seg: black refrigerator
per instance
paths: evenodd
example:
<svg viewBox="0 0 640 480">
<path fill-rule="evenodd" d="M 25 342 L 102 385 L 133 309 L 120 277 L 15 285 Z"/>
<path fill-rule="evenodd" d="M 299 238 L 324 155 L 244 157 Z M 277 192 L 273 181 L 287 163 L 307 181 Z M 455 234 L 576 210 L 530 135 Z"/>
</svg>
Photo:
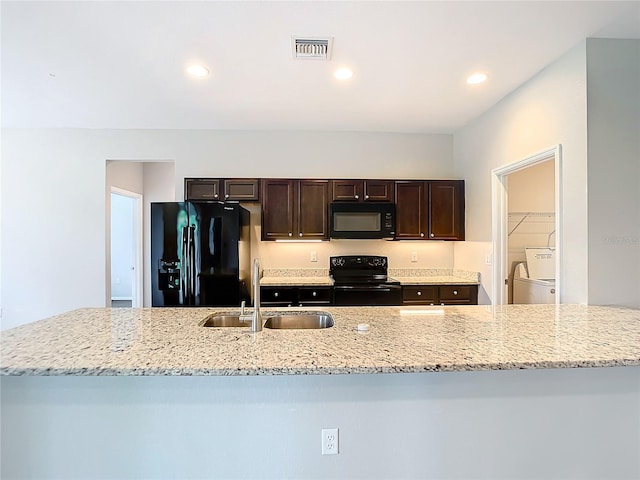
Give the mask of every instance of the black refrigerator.
<svg viewBox="0 0 640 480">
<path fill-rule="evenodd" d="M 152 306 L 239 306 L 242 300 L 249 302 L 249 292 L 251 276 L 249 212 L 236 203 L 204 202 L 173 202 L 169 203 L 151 203 L 151 250 Z"/>
</svg>

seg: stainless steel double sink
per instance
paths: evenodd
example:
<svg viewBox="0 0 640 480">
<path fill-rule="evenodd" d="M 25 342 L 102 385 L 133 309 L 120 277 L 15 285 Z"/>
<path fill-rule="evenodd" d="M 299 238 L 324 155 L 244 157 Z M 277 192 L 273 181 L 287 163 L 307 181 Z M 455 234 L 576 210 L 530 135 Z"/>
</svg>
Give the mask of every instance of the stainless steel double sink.
<svg viewBox="0 0 640 480">
<path fill-rule="evenodd" d="M 334 323 L 333 317 L 327 312 L 277 312 L 279 313 L 264 314 L 265 319 L 264 328 L 275 329 L 322 329 L 332 327 Z M 207 327 L 248 327 L 252 322 L 239 315 L 213 314 L 205 318 L 202 326 Z"/>
</svg>

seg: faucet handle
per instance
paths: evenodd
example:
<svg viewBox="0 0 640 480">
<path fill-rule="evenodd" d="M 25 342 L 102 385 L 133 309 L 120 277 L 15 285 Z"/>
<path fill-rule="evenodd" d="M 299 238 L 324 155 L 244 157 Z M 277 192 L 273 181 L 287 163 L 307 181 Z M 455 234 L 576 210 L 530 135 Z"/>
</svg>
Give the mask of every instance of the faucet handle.
<svg viewBox="0 0 640 480">
<path fill-rule="evenodd" d="M 246 300 L 242 300 L 241 303 L 240 307 L 241 309 L 240 315 L 245 315 Z"/>
</svg>

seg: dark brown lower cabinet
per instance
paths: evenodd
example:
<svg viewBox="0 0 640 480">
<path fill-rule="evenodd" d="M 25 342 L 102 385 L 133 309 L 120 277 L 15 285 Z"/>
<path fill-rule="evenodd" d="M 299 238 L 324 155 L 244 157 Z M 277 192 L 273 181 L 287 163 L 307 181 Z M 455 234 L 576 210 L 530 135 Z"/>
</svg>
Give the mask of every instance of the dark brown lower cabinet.
<svg viewBox="0 0 640 480">
<path fill-rule="evenodd" d="M 478 285 L 403 285 L 403 305 L 477 305 L 478 289 Z"/>
<path fill-rule="evenodd" d="M 263 286 L 261 289 L 261 294 L 260 302 L 261 306 L 281 307 L 294 306 L 310 306 L 331 305 L 332 291 L 332 287 L 328 286 Z"/>
</svg>

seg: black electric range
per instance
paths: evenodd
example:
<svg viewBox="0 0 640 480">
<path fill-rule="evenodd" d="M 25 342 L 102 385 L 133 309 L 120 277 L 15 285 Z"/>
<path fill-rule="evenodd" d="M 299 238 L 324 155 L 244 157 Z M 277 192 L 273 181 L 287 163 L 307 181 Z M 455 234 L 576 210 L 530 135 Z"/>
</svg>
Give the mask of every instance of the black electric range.
<svg viewBox="0 0 640 480">
<path fill-rule="evenodd" d="M 402 305 L 402 292 L 400 282 L 388 276 L 388 257 L 380 256 L 358 255 L 330 256 L 330 274 L 334 282 L 334 304 L 345 306 L 396 305 Z"/>
</svg>

